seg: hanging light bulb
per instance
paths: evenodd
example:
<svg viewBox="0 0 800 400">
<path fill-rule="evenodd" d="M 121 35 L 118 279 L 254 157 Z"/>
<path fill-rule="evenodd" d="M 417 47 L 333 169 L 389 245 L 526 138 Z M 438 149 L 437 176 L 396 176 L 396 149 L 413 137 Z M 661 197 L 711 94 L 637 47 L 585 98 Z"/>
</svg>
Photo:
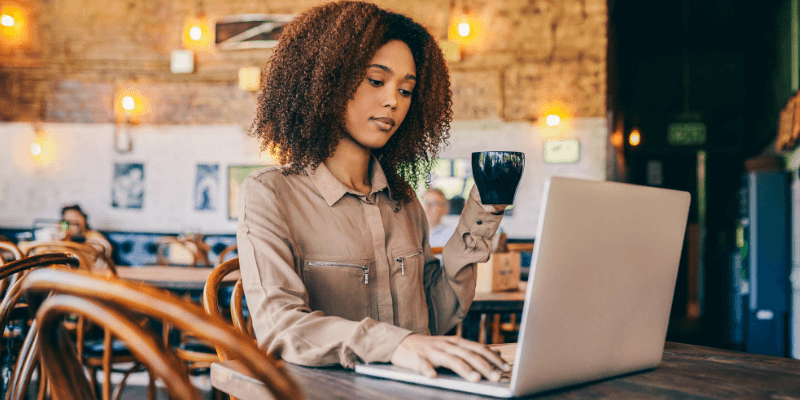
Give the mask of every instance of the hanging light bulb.
<svg viewBox="0 0 800 400">
<path fill-rule="evenodd" d="M 198 26 L 194 26 L 190 28 L 190 30 L 189 35 L 191 39 L 195 41 L 199 41 L 201 39 L 202 35 L 202 29 Z"/>
<path fill-rule="evenodd" d="M 0 18 L 0 25 L 7 27 L 13 27 L 15 24 L 15 20 L 12 16 L 5 14 L 3 14 Z"/>
<path fill-rule="evenodd" d="M 641 135 L 638 129 L 634 129 L 631 133 L 629 139 L 629 143 L 633 146 L 637 146 L 640 144 L 641 140 Z"/>
<path fill-rule="evenodd" d="M 471 28 L 468 22 L 464 21 L 466 22 L 461 22 L 458 26 L 458 32 L 460 36 L 465 38 L 469 36 Z"/>
<path fill-rule="evenodd" d="M 552 114 L 546 116 L 546 124 L 551 127 L 556 126 L 561 123 L 561 119 L 558 115 Z"/>
</svg>

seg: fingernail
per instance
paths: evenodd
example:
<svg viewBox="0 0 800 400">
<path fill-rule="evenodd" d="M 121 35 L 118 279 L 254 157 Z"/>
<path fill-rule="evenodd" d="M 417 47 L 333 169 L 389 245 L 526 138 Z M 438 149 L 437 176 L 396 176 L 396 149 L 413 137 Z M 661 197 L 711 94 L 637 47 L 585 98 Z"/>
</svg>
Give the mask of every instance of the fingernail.
<svg viewBox="0 0 800 400">
<path fill-rule="evenodd" d="M 481 380 L 481 375 L 477 372 L 473 371 L 469 376 L 470 380 L 474 382 L 477 382 Z"/>
<path fill-rule="evenodd" d="M 489 375 L 491 375 L 490 379 L 494 382 L 496 382 L 500 380 L 501 376 L 499 372 L 495 371 L 494 371 Z"/>
<path fill-rule="evenodd" d="M 511 368 L 510 368 L 509 364 L 505 363 L 503 365 L 503 369 L 505 372 L 509 372 Z"/>
</svg>

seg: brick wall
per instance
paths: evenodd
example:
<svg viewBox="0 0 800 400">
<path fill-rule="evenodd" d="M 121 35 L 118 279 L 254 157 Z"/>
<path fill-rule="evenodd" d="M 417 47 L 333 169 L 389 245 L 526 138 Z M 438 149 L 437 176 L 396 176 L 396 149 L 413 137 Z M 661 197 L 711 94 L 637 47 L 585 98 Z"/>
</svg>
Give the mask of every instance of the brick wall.
<svg viewBox="0 0 800 400">
<path fill-rule="evenodd" d="M 135 87 L 147 98 L 151 112 L 142 117 L 142 122 L 152 124 L 233 124 L 249 126 L 254 114 L 256 94 L 240 91 L 237 86 L 238 68 L 246 66 L 263 66 L 269 58 L 270 50 L 217 51 L 213 49 L 196 52 L 196 73 L 176 76 L 169 71 L 170 51 L 181 48 L 181 33 L 185 17 L 202 10 L 209 18 L 246 13 L 298 13 L 323 1 L 301 0 L 254 1 L 204 0 L 200 10 L 195 0 L 108 1 L 94 0 L 51 0 L 46 2 L 29 3 L 31 26 L 38 27 L 30 44 L 16 49 L 6 46 L 0 49 L 0 121 L 26 121 L 108 123 L 114 120 L 113 102 L 117 91 L 126 87 Z M 605 0 L 457 0 L 456 13 L 467 12 L 479 21 L 480 41 L 463 47 L 463 60 L 450 64 L 456 120 L 500 119 L 511 122 L 518 121 L 538 122 L 546 105 L 557 102 L 576 118 L 603 117 L 606 111 L 606 35 L 607 13 Z M 450 0 L 380 0 L 377 4 L 408 15 L 426 26 L 439 39 L 446 39 L 452 10 Z"/>
</svg>

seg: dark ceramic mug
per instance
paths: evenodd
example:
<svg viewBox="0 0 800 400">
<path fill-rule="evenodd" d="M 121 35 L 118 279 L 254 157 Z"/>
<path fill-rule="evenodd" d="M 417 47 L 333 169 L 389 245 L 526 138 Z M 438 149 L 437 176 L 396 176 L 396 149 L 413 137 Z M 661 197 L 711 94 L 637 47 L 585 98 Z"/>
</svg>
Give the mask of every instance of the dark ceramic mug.
<svg viewBox="0 0 800 400">
<path fill-rule="evenodd" d="M 498 151 L 472 152 L 472 170 L 474 179 L 480 195 L 482 204 L 505 205 L 512 205 L 524 166 L 524 152 Z"/>
</svg>

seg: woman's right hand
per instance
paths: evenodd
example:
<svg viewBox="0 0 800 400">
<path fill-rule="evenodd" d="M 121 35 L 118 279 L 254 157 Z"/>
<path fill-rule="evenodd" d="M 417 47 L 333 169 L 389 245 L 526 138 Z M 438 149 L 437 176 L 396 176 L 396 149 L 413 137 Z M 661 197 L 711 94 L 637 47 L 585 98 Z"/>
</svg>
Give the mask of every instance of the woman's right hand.
<svg viewBox="0 0 800 400">
<path fill-rule="evenodd" d="M 497 370 L 510 371 L 509 365 L 503 361 L 498 352 L 493 351 L 484 345 L 454 336 L 431 336 L 412 334 L 403 339 L 391 358 L 392 363 L 398 366 L 414 370 L 430 378 L 436 378 L 436 367 L 444 367 L 453 371 L 468 381 L 477 382 L 483 377 L 493 382 L 500 381 L 501 373 Z"/>
</svg>

